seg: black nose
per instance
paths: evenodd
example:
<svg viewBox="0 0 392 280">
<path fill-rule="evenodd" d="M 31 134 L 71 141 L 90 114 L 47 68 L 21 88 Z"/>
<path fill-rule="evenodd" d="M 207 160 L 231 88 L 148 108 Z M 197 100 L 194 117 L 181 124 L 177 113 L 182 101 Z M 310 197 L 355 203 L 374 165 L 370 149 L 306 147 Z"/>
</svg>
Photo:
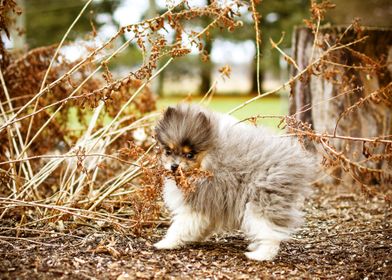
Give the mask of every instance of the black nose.
<svg viewBox="0 0 392 280">
<path fill-rule="evenodd" d="M 174 163 L 174 164 L 171 165 L 171 169 L 173 172 L 177 170 L 179 166 L 179 165 Z"/>
</svg>

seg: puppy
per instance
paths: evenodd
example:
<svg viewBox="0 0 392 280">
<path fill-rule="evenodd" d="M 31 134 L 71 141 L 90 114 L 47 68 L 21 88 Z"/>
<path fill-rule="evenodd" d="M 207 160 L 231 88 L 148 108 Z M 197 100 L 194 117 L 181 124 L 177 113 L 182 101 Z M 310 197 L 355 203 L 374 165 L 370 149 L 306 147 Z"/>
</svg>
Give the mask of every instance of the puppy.
<svg viewBox="0 0 392 280">
<path fill-rule="evenodd" d="M 197 168 L 210 172 L 212 176 L 194 180 L 195 190 L 185 196 L 172 178 L 165 178 L 163 195 L 165 204 L 173 215 L 171 224 L 164 239 L 153 245 L 159 249 L 176 249 L 188 243 L 207 239 L 211 234 L 224 231 L 242 230 L 250 241 L 246 255 L 250 260 L 271 260 L 277 255 L 281 241 L 286 240 L 302 223 L 301 204 L 309 192 L 309 183 L 313 180 L 315 163 L 311 157 L 305 153 L 296 141 L 287 137 L 274 136 L 265 130 L 239 122 L 230 116 L 211 112 L 197 105 L 180 104 L 175 107 L 169 107 L 155 128 L 156 138 L 163 150 L 162 161 L 164 168 L 173 172 L 180 168 L 185 171 Z"/>
</svg>

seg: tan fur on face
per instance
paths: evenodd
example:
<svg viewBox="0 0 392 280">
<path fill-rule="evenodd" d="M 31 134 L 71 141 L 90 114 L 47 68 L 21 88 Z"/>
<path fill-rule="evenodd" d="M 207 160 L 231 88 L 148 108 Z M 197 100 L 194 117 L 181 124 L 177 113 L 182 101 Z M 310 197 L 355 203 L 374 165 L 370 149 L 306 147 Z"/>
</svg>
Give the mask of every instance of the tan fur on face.
<svg viewBox="0 0 392 280">
<path fill-rule="evenodd" d="M 186 156 L 187 153 L 192 152 L 192 151 L 193 150 L 186 146 L 187 147 L 178 148 L 173 146 L 173 149 L 171 149 L 172 154 L 168 155 L 167 155 L 163 152 L 161 160 L 162 160 L 162 164 L 167 168 L 165 169 L 170 169 L 170 166 L 175 163 L 179 165 L 183 170 L 191 170 L 197 168 L 198 170 L 201 166 L 202 161 L 207 153 L 205 151 L 195 154 L 194 158 L 192 159 L 187 159 Z M 177 151 L 181 151 L 180 153 Z"/>
<path fill-rule="evenodd" d="M 170 149 L 173 150 L 174 150 L 175 146 L 173 143 L 169 143 L 167 144 Z"/>
</svg>

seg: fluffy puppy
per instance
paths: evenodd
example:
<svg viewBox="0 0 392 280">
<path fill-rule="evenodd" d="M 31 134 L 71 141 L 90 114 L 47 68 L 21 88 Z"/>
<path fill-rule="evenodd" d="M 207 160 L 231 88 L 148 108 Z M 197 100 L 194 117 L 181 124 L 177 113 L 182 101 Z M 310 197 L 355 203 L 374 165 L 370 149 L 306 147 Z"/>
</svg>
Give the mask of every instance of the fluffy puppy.
<svg viewBox="0 0 392 280">
<path fill-rule="evenodd" d="M 191 242 L 204 240 L 214 233 L 223 231 L 242 230 L 250 241 L 246 255 L 249 259 L 260 260 L 271 260 L 277 255 L 281 241 L 289 238 L 302 221 L 301 205 L 305 196 L 309 193 L 309 184 L 314 178 L 314 161 L 300 146 L 296 141 L 287 137 L 274 136 L 264 129 L 241 123 L 229 116 L 212 112 L 196 105 L 181 104 L 174 107 L 169 107 L 165 112 L 155 128 L 156 137 L 159 144 L 164 150 L 162 161 L 164 168 L 174 172 L 179 168 L 186 170 L 197 168 L 207 171 L 213 175 L 206 178 L 199 178 L 194 181 L 195 191 L 185 195 L 178 187 L 172 178 L 165 178 L 163 197 L 166 205 L 173 215 L 171 224 L 164 239 L 153 245 L 159 249 L 174 249 Z"/>
</svg>

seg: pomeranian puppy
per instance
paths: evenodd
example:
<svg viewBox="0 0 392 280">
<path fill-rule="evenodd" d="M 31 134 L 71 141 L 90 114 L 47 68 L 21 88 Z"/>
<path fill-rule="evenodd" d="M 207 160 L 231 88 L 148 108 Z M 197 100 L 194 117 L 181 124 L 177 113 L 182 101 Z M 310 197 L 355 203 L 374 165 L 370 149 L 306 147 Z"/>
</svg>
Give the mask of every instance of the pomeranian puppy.
<svg viewBox="0 0 392 280">
<path fill-rule="evenodd" d="M 156 139 L 163 150 L 162 161 L 164 168 L 174 173 L 180 169 L 187 171 L 197 168 L 213 174 L 207 178 L 199 178 L 193 181 L 195 185 L 194 191 L 186 195 L 177 185 L 173 177 L 165 178 L 163 195 L 165 204 L 172 213 L 172 223 L 163 239 L 154 245 L 157 249 L 176 249 L 188 243 L 207 239 L 211 234 L 225 231 L 242 230 L 250 242 L 246 255 L 250 260 L 271 260 L 277 255 L 281 241 L 285 240 L 301 225 L 302 219 L 301 205 L 304 199 L 309 193 L 309 186 L 314 177 L 314 161 L 293 138 L 272 135 L 264 129 L 241 123 L 233 117 L 209 111 L 197 105 L 180 104 L 165 111 L 155 128 Z"/>
</svg>

